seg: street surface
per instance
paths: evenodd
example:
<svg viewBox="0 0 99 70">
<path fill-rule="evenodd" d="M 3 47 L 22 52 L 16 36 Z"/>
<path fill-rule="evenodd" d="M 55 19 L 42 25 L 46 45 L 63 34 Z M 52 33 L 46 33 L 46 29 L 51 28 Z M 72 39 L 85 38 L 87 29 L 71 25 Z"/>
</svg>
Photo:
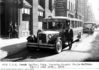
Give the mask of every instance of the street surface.
<svg viewBox="0 0 99 70">
<path fill-rule="evenodd" d="M 74 43 L 72 48 L 71 50 L 67 50 L 68 47 L 63 50 L 60 54 L 54 54 L 52 50 L 44 49 L 36 51 L 30 52 L 28 52 L 26 48 L 16 54 L 13 55 L 5 58 L 5 59 L 2 60 L 2 62 L 8 62 L 6 61 L 11 62 L 73 62 L 88 61 L 93 61 L 91 62 L 96 61 L 98 62 L 99 60 L 99 31 L 98 31 L 99 29 L 98 29 L 96 30 L 95 30 L 94 34 L 90 35 L 86 34 L 84 34 L 81 40 L 82 41 L 76 42 Z"/>
</svg>

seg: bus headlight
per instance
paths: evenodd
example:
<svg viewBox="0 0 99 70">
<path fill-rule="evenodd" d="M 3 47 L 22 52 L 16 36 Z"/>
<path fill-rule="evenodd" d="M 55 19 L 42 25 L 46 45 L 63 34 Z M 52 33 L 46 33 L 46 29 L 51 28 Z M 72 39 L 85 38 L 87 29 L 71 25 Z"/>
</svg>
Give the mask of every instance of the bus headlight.
<svg viewBox="0 0 99 70">
<path fill-rule="evenodd" d="M 49 33 L 48 38 L 51 39 L 52 35 L 50 34 Z"/>
</svg>

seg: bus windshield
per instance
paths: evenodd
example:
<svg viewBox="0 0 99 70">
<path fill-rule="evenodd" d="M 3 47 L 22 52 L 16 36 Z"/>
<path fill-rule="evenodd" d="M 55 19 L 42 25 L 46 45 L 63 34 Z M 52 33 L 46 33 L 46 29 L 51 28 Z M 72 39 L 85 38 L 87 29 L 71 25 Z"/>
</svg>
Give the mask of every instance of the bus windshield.
<svg viewBox="0 0 99 70">
<path fill-rule="evenodd" d="M 62 29 L 63 25 L 62 22 L 43 22 L 43 29 L 46 30 L 58 30 Z"/>
</svg>

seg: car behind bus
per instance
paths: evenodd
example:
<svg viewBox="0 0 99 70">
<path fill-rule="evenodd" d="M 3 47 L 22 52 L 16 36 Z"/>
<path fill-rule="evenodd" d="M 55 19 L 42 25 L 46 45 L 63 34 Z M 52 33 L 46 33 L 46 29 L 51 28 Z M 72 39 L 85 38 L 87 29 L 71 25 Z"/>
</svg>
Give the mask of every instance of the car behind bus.
<svg viewBox="0 0 99 70">
<path fill-rule="evenodd" d="M 95 27 L 95 23 L 84 23 L 83 28 L 83 33 L 93 34 L 94 32 Z"/>
</svg>

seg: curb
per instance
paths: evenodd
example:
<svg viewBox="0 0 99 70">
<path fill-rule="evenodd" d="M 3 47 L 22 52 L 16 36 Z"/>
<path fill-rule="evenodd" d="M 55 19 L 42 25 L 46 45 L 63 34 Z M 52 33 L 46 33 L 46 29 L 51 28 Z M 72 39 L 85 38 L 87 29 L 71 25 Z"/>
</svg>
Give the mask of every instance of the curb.
<svg viewBox="0 0 99 70">
<path fill-rule="evenodd" d="M 26 38 L 22 39 L 16 39 L 4 40 L 0 41 L 1 42 L 0 47 L 0 60 L 14 54 L 17 53 L 25 48 L 26 48 L 26 42 L 28 41 L 25 40 Z"/>
</svg>

